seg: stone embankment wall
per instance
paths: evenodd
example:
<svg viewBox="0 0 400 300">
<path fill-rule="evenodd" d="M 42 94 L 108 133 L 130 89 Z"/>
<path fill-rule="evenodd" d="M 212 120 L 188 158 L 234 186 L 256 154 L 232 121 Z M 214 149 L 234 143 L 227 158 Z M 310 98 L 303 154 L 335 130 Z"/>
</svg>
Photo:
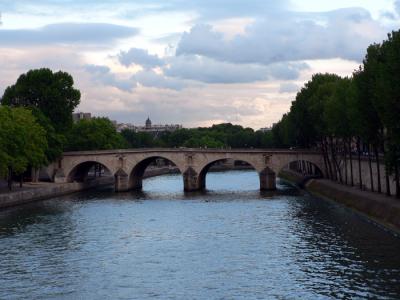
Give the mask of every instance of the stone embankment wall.
<svg viewBox="0 0 400 300">
<path fill-rule="evenodd" d="M 325 179 L 308 179 L 300 173 L 297 173 L 290 170 L 285 170 L 281 172 L 280 177 L 290 181 L 299 185 L 303 185 L 306 190 L 318 197 L 336 202 L 349 208 L 367 218 L 375 223 L 400 234 L 400 202 L 393 197 L 368 191 L 363 191 L 356 187 L 352 187 L 344 185 Z"/>
<path fill-rule="evenodd" d="M 58 183 L 45 182 L 33 184 L 27 184 L 24 190 L 19 191 L 17 186 L 14 191 L 5 193 L 0 193 L 0 209 L 32 202 L 51 198 L 69 194 L 101 186 L 105 186 L 114 184 L 114 177 L 100 177 L 83 183 L 77 182 L 56 184 Z M 160 168 L 148 168 L 143 177 L 146 178 L 169 174 L 177 174 L 180 172 L 178 168 L 174 167 L 162 167 Z M 248 166 L 235 166 L 231 168 L 223 165 L 211 169 L 210 171 L 222 171 L 232 169 L 239 170 L 252 168 Z"/>
<path fill-rule="evenodd" d="M 113 184 L 115 178 L 109 177 L 103 177 L 83 183 L 78 182 L 61 184 L 51 183 L 40 183 L 33 185 L 26 189 L 19 192 L 17 186 L 14 191 L 0 194 L 0 209 L 8 207 L 46 199 L 69 194 L 80 191 L 100 186 L 103 186 Z"/>
</svg>

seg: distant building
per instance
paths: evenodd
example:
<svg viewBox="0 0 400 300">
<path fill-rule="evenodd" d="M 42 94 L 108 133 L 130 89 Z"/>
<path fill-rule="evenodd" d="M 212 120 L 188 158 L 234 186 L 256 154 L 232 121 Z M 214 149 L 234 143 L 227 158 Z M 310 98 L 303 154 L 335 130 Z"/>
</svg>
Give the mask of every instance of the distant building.
<svg viewBox="0 0 400 300">
<path fill-rule="evenodd" d="M 269 132 L 272 130 L 272 127 L 263 127 L 265 128 L 261 128 L 258 130 L 264 133 Z"/>
<path fill-rule="evenodd" d="M 145 126 L 136 126 L 135 132 L 146 132 L 156 136 L 160 133 L 163 132 L 172 132 L 182 128 L 182 125 L 176 124 L 155 125 L 153 125 L 149 117 L 148 117 L 145 123 Z"/>
<path fill-rule="evenodd" d="M 272 131 L 272 130 L 277 123 L 273 123 L 272 126 L 268 127 L 261 128 L 258 130 L 264 133 Z"/>
<path fill-rule="evenodd" d="M 166 132 L 172 132 L 182 128 L 182 125 L 178 124 L 153 125 L 152 122 L 148 116 L 144 126 L 136 126 L 132 124 L 128 123 L 121 123 L 116 125 L 117 131 L 120 132 L 125 129 L 129 129 L 134 131 L 137 132 L 146 132 L 151 134 L 157 137 L 159 133 Z"/>
<path fill-rule="evenodd" d="M 152 123 L 150 119 L 148 118 L 150 117 L 148 117 L 145 123 L 145 128 L 147 129 L 151 129 L 152 125 Z"/>
<path fill-rule="evenodd" d="M 91 113 L 90 113 L 76 112 L 78 113 L 74 113 L 72 114 L 73 122 L 75 123 L 81 120 L 90 120 L 91 118 Z"/>
</svg>

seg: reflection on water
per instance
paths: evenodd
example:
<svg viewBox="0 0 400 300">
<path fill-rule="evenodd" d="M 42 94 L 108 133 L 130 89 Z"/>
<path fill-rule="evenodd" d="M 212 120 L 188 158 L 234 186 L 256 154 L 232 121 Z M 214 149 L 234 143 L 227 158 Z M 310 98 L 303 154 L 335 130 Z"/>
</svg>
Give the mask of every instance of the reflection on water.
<svg viewBox="0 0 400 300">
<path fill-rule="evenodd" d="M 179 175 L 157 177 L 145 180 L 143 192 L 116 194 L 110 189 L 98 190 L 50 200 L 0 212 L 0 299 L 256 299 L 275 298 L 280 299 L 377 298 L 400 299 L 400 239 L 378 228 L 339 206 L 315 198 L 280 181 L 277 192 L 259 193 L 257 174 L 249 171 L 236 172 L 212 173 L 207 176 L 207 192 L 195 194 L 184 194 L 182 179 Z"/>
</svg>

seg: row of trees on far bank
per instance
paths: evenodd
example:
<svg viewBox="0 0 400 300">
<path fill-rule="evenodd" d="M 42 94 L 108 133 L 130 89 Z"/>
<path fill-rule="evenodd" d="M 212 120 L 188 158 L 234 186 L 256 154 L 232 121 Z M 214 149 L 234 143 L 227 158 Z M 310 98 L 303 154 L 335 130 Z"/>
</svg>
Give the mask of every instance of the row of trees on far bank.
<svg viewBox="0 0 400 300">
<path fill-rule="evenodd" d="M 384 176 L 386 183 L 386 193 L 390 194 L 389 175 L 393 175 L 396 183 L 396 195 L 400 197 L 399 171 L 400 161 L 400 31 L 388 34 L 388 39 L 379 44 L 374 44 L 369 47 L 362 65 L 350 78 L 342 78 L 334 74 L 316 74 L 305 85 L 297 95 L 290 109 L 274 127 L 272 133 L 274 146 L 285 147 L 295 146 L 305 148 L 318 148 L 323 151 L 327 170 L 331 179 L 353 185 L 353 174 L 352 155 L 356 155 L 359 161 L 357 170 L 354 165 L 354 172 L 359 172 L 360 182 L 360 188 L 363 184 L 361 173 L 360 156 L 367 153 L 369 159 L 371 188 L 382 193 L 381 181 Z M 376 160 L 378 176 L 374 181 L 372 174 L 372 159 Z M 381 162 L 385 164 L 386 174 L 381 174 L 379 166 Z M 346 165 L 344 175 L 339 165 L 340 159 Z M 347 164 L 351 164 L 349 175 L 347 171 Z"/>
<path fill-rule="evenodd" d="M 172 148 L 179 147 L 202 148 L 265 148 L 272 147 L 272 135 L 241 126 L 228 123 L 224 123 L 205 128 L 180 129 L 173 132 L 165 132 L 161 133 L 156 137 L 144 132 L 135 132 L 132 130 L 126 129 L 121 132 L 129 147 L 168 147 Z"/>
</svg>

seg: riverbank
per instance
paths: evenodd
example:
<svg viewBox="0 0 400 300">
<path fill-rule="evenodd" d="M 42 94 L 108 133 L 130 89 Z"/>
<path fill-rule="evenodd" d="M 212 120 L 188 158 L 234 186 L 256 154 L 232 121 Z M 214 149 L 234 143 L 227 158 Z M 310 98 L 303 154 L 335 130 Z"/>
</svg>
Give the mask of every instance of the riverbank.
<svg viewBox="0 0 400 300">
<path fill-rule="evenodd" d="M 378 225 L 390 230 L 400 235 L 400 202 L 394 198 L 385 195 L 367 191 L 362 191 L 355 187 L 347 186 L 325 179 L 306 178 L 300 174 L 290 171 L 282 171 L 280 177 L 296 184 L 304 188 L 313 195 L 323 199 L 341 204 L 359 214 Z"/>
<path fill-rule="evenodd" d="M 114 178 L 110 175 L 105 177 L 98 177 L 83 183 L 79 182 L 67 183 L 55 183 L 49 182 L 25 183 L 22 189 L 16 186 L 15 186 L 13 191 L 9 192 L 0 193 L 0 209 L 11 207 L 37 201 L 44 200 L 55 197 L 62 196 L 94 188 L 105 186 L 109 186 L 114 184 Z M 146 178 L 169 174 L 175 174 L 180 172 L 176 167 L 163 167 L 161 168 L 151 168 L 146 171 L 143 177 Z"/>
<path fill-rule="evenodd" d="M 0 209 L 24 204 L 70 194 L 98 187 L 106 186 L 114 184 L 114 179 L 111 175 L 107 177 L 99 177 L 83 183 L 78 182 L 68 183 L 55 183 L 49 182 L 25 183 L 22 189 L 16 186 L 15 186 L 13 191 L 9 192 L 0 193 Z M 177 167 L 168 166 L 166 167 L 149 167 L 144 173 L 143 178 L 147 178 L 170 174 L 176 174 L 181 173 Z M 249 169 L 249 166 L 234 166 L 232 169 L 222 165 L 220 166 L 213 166 L 210 170 L 210 172 L 216 172 L 230 170 L 230 169 L 239 170 Z"/>
<path fill-rule="evenodd" d="M 0 209 L 24 204 L 28 203 L 65 195 L 101 186 L 105 186 L 113 184 L 115 178 L 111 177 L 101 177 L 82 183 L 78 182 L 68 183 L 54 183 L 48 182 L 28 183 L 24 183 L 24 188 L 21 190 L 16 186 L 13 191 L 0 194 Z"/>
</svg>

